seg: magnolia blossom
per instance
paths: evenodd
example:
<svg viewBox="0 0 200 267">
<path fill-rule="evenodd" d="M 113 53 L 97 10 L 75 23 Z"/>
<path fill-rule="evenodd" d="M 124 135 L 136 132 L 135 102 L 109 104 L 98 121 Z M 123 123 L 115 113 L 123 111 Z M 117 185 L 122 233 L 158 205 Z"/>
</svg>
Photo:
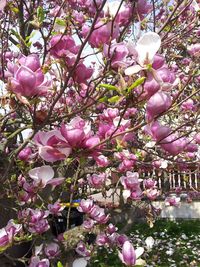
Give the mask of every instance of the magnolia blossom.
<svg viewBox="0 0 200 267">
<path fill-rule="evenodd" d="M 103 21 L 99 21 L 95 26 L 95 28 L 91 35 L 89 39 L 89 42 L 92 47 L 97 47 L 97 48 L 104 44 L 109 44 L 110 40 L 111 38 L 112 40 L 117 38 L 119 34 L 119 25 L 116 23 L 115 22 L 113 26 L 113 22 L 109 22 L 105 24 Z M 89 33 L 89 28 L 88 31 Z"/>
<path fill-rule="evenodd" d="M 29 265 L 29 267 L 49 267 L 50 265 L 50 263 L 48 259 L 41 259 L 37 256 L 33 256 L 31 259 L 31 261 Z"/>
<path fill-rule="evenodd" d="M 95 224 L 95 221 L 91 219 L 87 219 L 89 220 L 85 220 L 82 225 L 84 225 L 82 226 L 86 229 L 92 229 Z"/>
<path fill-rule="evenodd" d="M 147 117 L 148 121 L 150 121 L 155 118 L 155 117 L 160 115 L 162 113 L 168 110 L 172 103 L 172 99 L 170 95 L 168 93 L 162 92 L 157 92 L 148 100 L 147 105 L 146 111 L 147 113 Z"/>
<path fill-rule="evenodd" d="M 46 246 L 44 250 L 47 257 L 50 259 L 57 257 L 60 253 L 59 245 L 57 243 L 53 242 L 51 243 L 50 243 Z"/>
<path fill-rule="evenodd" d="M 29 171 L 29 176 L 33 179 L 34 183 L 34 186 L 37 186 L 42 188 L 47 187 L 45 186 L 49 184 L 51 185 L 55 187 L 55 186 L 59 185 L 63 182 L 65 178 L 53 178 L 54 176 L 54 171 L 52 167 L 47 165 L 46 166 L 38 167 L 33 169 Z"/>
<path fill-rule="evenodd" d="M 98 233 L 96 240 L 96 244 L 99 246 L 106 246 L 104 245 L 109 244 L 109 239 L 107 235 L 103 233 L 99 234 Z"/>
<path fill-rule="evenodd" d="M 70 146 L 66 141 L 64 137 L 61 134 L 59 130 L 51 130 L 53 131 L 45 132 L 40 131 L 35 135 L 34 140 L 35 143 L 38 147 L 38 152 L 41 158 L 42 157 L 45 161 L 50 162 L 54 162 L 60 160 L 62 160 L 68 157 L 72 150 Z"/>
<path fill-rule="evenodd" d="M 142 180 L 143 179 L 139 179 L 139 177 L 138 173 L 134 172 L 127 171 L 126 176 L 122 176 L 121 178 L 121 182 L 124 187 L 123 194 L 123 196 L 125 200 L 130 197 L 130 198 L 135 199 L 140 199 L 141 194 L 142 196 L 142 191 L 140 187 L 140 183 Z"/>
<path fill-rule="evenodd" d="M 123 245 L 122 249 L 122 253 L 120 252 L 118 253 L 119 257 L 124 264 L 128 266 L 132 266 L 135 265 L 136 261 L 136 254 L 134 249 L 132 245 L 129 241 L 126 241 Z"/>
<path fill-rule="evenodd" d="M 118 255 L 122 262 L 127 266 L 135 266 L 133 265 L 137 264 L 137 259 L 143 254 L 144 250 L 142 247 L 140 247 L 135 250 L 134 249 L 132 245 L 129 241 L 125 241 L 122 247 L 122 252 L 118 252 Z"/>
<path fill-rule="evenodd" d="M 146 189 L 150 189 L 156 187 L 157 181 L 153 180 L 155 179 L 149 178 L 147 180 L 146 178 L 143 182 L 144 186 Z"/>
<path fill-rule="evenodd" d="M 44 75 L 41 69 L 39 57 L 38 56 L 33 54 L 26 57 L 21 57 L 19 60 L 19 66 L 16 65 L 11 68 L 9 68 L 10 73 L 11 71 L 11 76 L 13 76 L 10 80 L 10 84 L 9 86 L 10 90 L 19 95 L 27 97 L 40 96 L 46 95 L 48 88 L 51 84 L 49 82 L 44 80 Z"/>
<path fill-rule="evenodd" d="M 125 74 L 128 75 L 132 75 L 138 72 L 144 68 L 149 64 L 152 64 L 155 55 L 159 49 L 161 45 L 161 39 L 159 35 L 157 33 L 153 32 L 149 32 L 147 33 L 146 33 L 138 40 L 135 48 L 138 54 L 137 59 L 137 61 L 139 65 L 135 65 L 130 67 L 125 70 Z"/>
<path fill-rule="evenodd" d="M 169 196 L 171 197 L 167 197 L 165 200 L 165 206 L 173 206 L 178 207 L 180 204 L 180 199 L 181 201 L 180 197 L 174 196 Z"/>
<path fill-rule="evenodd" d="M 32 155 L 32 151 L 30 147 L 27 147 L 20 151 L 19 155 L 18 153 L 18 158 L 23 161 L 28 161 L 29 160 L 31 155 Z"/>
<path fill-rule="evenodd" d="M 2 11 L 6 5 L 7 4 L 7 0 L 1 0 L 0 5 L 0 11 Z"/>
<path fill-rule="evenodd" d="M 75 249 L 78 254 L 85 257 L 90 257 L 91 251 L 87 248 L 85 243 L 81 241 L 77 244 L 77 245 L 76 249 Z"/>
<path fill-rule="evenodd" d="M 47 219 L 46 219 L 49 214 L 49 212 L 48 211 L 44 211 L 39 209 L 34 209 L 28 208 L 19 212 L 18 217 L 21 220 L 25 220 L 25 224 L 27 225 L 28 229 L 31 233 L 34 233 L 41 234 L 45 232 L 49 229 L 49 225 Z"/>
<path fill-rule="evenodd" d="M 106 174 L 104 173 L 99 173 L 101 174 L 97 174 L 87 175 L 87 179 L 89 183 L 89 185 L 95 188 L 101 188 L 104 184 L 106 180 Z"/>
<path fill-rule="evenodd" d="M 147 189 L 146 191 L 146 195 L 150 200 L 154 200 L 158 197 L 160 193 L 156 188 L 154 189 L 150 188 L 152 189 Z"/>
<path fill-rule="evenodd" d="M 92 218 L 100 224 L 105 224 L 109 219 L 109 215 L 107 215 L 105 214 L 105 210 L 96 205 L 95 204 L 91 210 L 90 210 L 89 214 L 91 218 Z"/>
<path fill-rule="evenodd" d="M 93 200 L 90 199 L 86 200 L 82 199 L 78 208 L 77 208 L 79 212 L 89 213 L 92 209 L 94 206 Z"/>
<path fill-rule="evenodd" d="M 13 241 L 13 240 L 18 233 L 22 230 L 22 225 L 20 224 L 16 224 L 12 219 L 10 220 L 9 220 L 5 228 L 0 229 L 0 250 L 3 249 L 3 250 L 7 248 Z"/>
<path fill-rule="evenodd" d="M 64 57 L 66 60 L 69 66 L 72 66 L 74 63 L 76 59 L 76 56 L 75 56 L 78 52 L 79 46 L 76 46 L 74 39 L 70 36 L 66 35 L 62 35 L 58 34 L 60 35 L 53 36 L 51 40 L 50 41 L 50 54 L 56 58 L 60 58 Z"/>
<path fill-rule="evenodd" d="M 60 204 L 59 202 L 55 202 L 54 204 L 48 204 L 48 209 L 51 214 L 56 215 L 60 215 L 62 210 L 65 208 L 65 207 Z"/>
</svg>

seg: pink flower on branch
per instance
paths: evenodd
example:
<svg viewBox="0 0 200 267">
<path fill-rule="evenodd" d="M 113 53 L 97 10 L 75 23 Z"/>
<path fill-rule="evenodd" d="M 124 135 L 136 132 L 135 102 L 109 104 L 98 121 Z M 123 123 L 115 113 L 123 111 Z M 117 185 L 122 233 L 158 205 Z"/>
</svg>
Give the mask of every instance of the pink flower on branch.
<svg viewBox="0 0 200 267">
<path fill-rule="evenodd" d="M 17 65 L 13 66 L 13 69 L 11 69 L 12 74 L 13 78 L 10 78 L 9 85 L 9 89 L 15 93 L 19 95 L 27 97 L 42 96 L 46 95 L 48 89 L 50 85 L 49 81 L 45 81 L 45 78 L 43 73 L 41 69 L 40 61 L 38 56 L 34 54 L 25 57 L 24 56 L 19 59 L 19 66 Z"/>
<path fill-rule="evenodd" d="M 46 166 L 38 167 L 33 169 L 29 171 L 29 175 L 33 180 L 34 187 L 35 186 L 43 188 L 47 186 L 46 185 L 50 184 L 51 185 L 55 187 L 55 186 L 59 185 L 63 182 L 65 178 L 53 178 L 54 176 L 54 171 L 52 167 L 47 165 Z"/>
</svg>

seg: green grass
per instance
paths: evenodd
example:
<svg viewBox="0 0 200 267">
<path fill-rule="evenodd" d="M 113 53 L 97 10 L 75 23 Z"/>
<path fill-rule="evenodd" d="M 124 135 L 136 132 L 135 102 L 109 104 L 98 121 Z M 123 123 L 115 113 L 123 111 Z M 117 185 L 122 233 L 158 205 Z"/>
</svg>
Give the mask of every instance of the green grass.
<svg viewBox="0 0 200 267">
<path fill-rule="evenodd" d="M 148 224 L 144 223 L 140 223 L 134 224 L 131 230 L 127 234 L 130 238 L 135 248 L 142 245 L 145 249 L 145 253 L 140 257 L 145 260 L 148 266 L 155 267 L 190 267 L 194 266 L 200 267 L 200 220 L 182 220 L 175 222 L 176 221 L 161 220 L 157 220 L 155 223 L 153 228 L 149 228 Z M 119 260 L 117 251 L 108 252 L 107 248 L 100 248 L 97 254 L 92 260 L 90 267 L 120 267 L 124 266 Z M 151 250 L 147 251 L 146 247 L 145 240 L 148 236 L 152 236 L 154 238 L 155 242 L 154 246 Z M 172 250 L 173 252 L 171 255 L 169 254 Z"/>
</svg>

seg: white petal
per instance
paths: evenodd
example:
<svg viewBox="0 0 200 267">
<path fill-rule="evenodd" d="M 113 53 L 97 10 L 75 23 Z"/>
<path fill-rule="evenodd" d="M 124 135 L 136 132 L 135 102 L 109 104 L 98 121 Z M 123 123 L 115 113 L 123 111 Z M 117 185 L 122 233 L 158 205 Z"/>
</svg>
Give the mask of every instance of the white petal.
<svg viewBox="0 0 200 267">
<path fill-rule="evenodd" d="M 130 197 L 131 194 L 130 190 L 123 190 L 123 197 L 125 201 L 126 201 L 128 197 Z"/>
<path fill-rule="evenodd" d="M 73 263 L 73 266 L 71 267 L 86 267 L 87 265 L 87 261 L 83 258 L 78 258 L 80 259 L 76 259 Z"/>
<path fill-rule="evenodd" d="M 38 172 L 38 176 L 39 180 L 41 180 L 43 184 L 45 184 L 54 177 L 54 171 L 52 167 L 48 165 L 40 167 L 39 171 Z"/>
<path fill-rule="evenodd" d="M 29 176 L 34 180 L 38 180 L 38 174 L 40 167 L 36 167 L 38 168 L 35 168 L 29 171 Z"/>
<path fill-rule="evenodd" d="M 137 73 L 143 69 L 140 65 L 136 65 L 129 67 L 126 69 L 125 70 L 125 75 L 131 76 L 132 75 Z"/>
<path fill-rule="evenodd" d="M 135 250 L 136 258 L 137 260 L 144 252 L 144 248 L 143 247 L 139 247 Z"/>
<path fill-rule="evenodd" d="M 160 167 L 164 169 L 166 169 L 168 166 L 168 161 L 164 160 L 161 161 L 161 166 Z"/>
<path fill-rule="evenodd" d="M 142 259 L 138 259 L 138 261 L 137 259 L 135 265 L 142 266 L 146 266 L 146 261 Z"/>
<path fill-rule="evenodd" d="M 153 246 L 155 241 L 154 241 L 153 237 L 150 236 L 146 238 L 145 242 L 147 246 L 147 249 L 151 249 Z"/>
<path fill-rule="evenodd" d="M 143 65 L 147 63 L 149 63 L 148 64 L 153 62 L 153 58 L 159 49 L 161 45 L 161 39 L 159 35 L 157 33 L 153 32 L 147 32 L 149 33 L 145 33 L 138 41 L 136 47 L 136 49 L 138 53 L 138 60 L 139 64 Z M 145 62 L 146 58 L 148 58 L 148 62 Z"/>
<path fill-rule="evenodd" d="M 197 0 L 193 0 L 191 6 L 192 4 L 192 6 L 195 10 L 196 12 L 200 10 L 200 6 L 199 5 L 196 1 Z"/>
</svg>

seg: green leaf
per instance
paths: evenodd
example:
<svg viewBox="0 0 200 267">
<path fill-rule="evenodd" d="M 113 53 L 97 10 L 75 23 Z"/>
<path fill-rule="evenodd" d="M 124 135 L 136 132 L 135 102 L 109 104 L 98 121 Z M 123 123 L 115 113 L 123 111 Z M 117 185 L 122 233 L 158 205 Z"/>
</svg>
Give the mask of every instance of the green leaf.
<svg viewBox="0 0 200 267">
<path fill-rule="evenodd" d="M 144 83 L 144 82 L 146 78 L 147 77 L 140 77 L 142 78 L 138 78 L 131 86 L 127 88 L 128 93 L 129 93 L 135 88 Z"/>
<path fill-rule="evenodd" d="M 105 96 L 99 99 L 100 104 L 101 103 L 103 103 L 107 102 L 107 97 Z"/>
<path fill-rule="evenodd" d="M 118 102 L 121 98 L 121 97 L 117 95 L 115 96 L 114 96 L 108 99 L 108 102 L 113 103 L 114 103 Z"/>
<path fill-rule="evenodd" d="M 63 267 L 63 265 L 59 260 L 57 263 L 57 267 Z"/>
<path fill-rule="evenodd" d="M 118 88 L 115 86 L 107 84 L 100 84 L 99 87 L 102 87 L 109 90 L 113 90 L 118 91 Z"/>
<path fill-rule="evenodd" d="M 60 26 L 66 26 L 66 24 L 65 20 L 58 18 L 56 18 L 55 24 L 56 24 Z"/>
<path fill-rule="evenodd" d="M 37 9 L 37 18 L 39 23 L 42 23 L 44 21 L 45 17 L 45 15 L 43 7 L 39 6 Z"/>
</svg>

